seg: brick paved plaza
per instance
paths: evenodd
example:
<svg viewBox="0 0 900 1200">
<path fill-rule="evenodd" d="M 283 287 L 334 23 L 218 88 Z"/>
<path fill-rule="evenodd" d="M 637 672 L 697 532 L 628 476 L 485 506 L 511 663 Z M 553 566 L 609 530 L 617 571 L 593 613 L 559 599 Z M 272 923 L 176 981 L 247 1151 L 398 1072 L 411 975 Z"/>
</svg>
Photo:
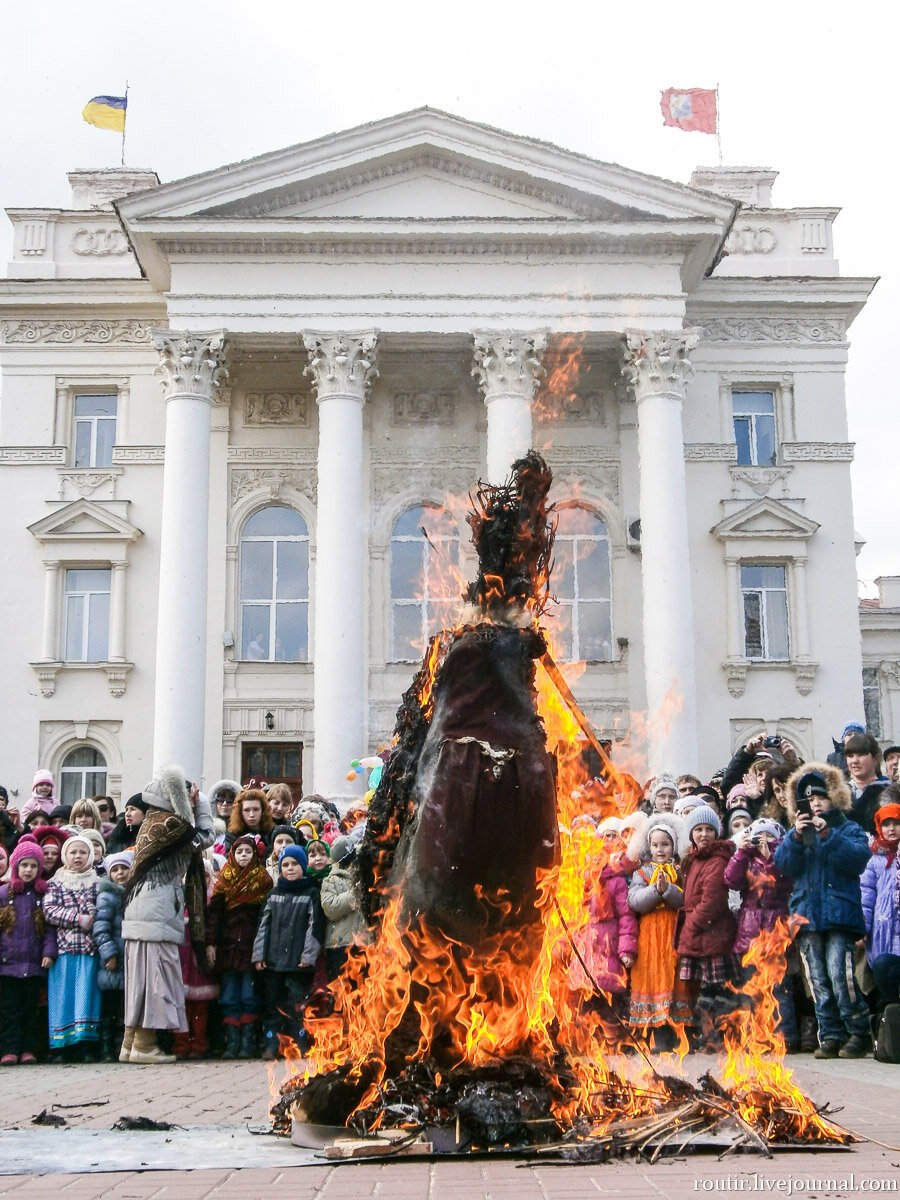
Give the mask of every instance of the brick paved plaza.
<svg viewBox="0 0 900 1200">
<path fill-rule="evenodd" d="M 160 1067 L 105 1066 L 5 1068 L 0 1072 L 0 1171 L 18 1170 L 25 1173 L 0 1174 L 0 1195 L 26 1200 L 55 1196 L 71 1200 L 193 1200 L 268 1197 L 282 1192 L 293 1200 L 361 1200 L 364 1196 L 422 1198 L 426 1200 L 573 1200 L 600 1195 L 668 1200 L 695 1195 L 746 1192 L 815 1196 L 850 1196 L 860 1192 L 900 1191 L 900 1153 L 868 1141 L 847 1152 L 785 1152 L 770 1160 L 745 1154 L 719 1160 L 712 1153 L 697 1154 L 654 1165 L 628 1162 L 597 1166 L 521 1165 L 513 1160 L 473 1160 L 332 1166 L 280 1139 L 247 1136 L 247 1128 L 266 1126 L 269 1097 L 267 1072 L 264 1064 L 214 1062 Z M 900 1146 L 900 1068 L 868 1060 L 819 1062 L 804 1056 L 791 1060 L 798 1081 L 816 1102 L 844 1106 L 840 1118 L 849 1128 L 891 1146 Z M 171 1134 L 105 1133 L 121 1115 L 148 1117 L 198 1129 Z M 141 1170 L 149 1144 L 168 1138 L 180 1164 L 203 1163 L 193 1170 Z M 44 1109 L 64 1116 L 67 1128 L 34 1127 L 30 1122 Z M 274 1165 L 240 1167 L 231 1161 L 247 1144 L 255 1162 L 270 1156 Z M 86 1170 L 83 1147 L 92 1133 L 99 1146 Z M 232 1139 L 237 1150 L 222 1153 L 219 1166 L 212 1166 L 223 1140 Z M 709 1067 L 709 1059 L 687 1060 L 698 1071 Z M 117 1147 L 115 1162 L 104 1157 L 103 1145 Z"/>
</svg>

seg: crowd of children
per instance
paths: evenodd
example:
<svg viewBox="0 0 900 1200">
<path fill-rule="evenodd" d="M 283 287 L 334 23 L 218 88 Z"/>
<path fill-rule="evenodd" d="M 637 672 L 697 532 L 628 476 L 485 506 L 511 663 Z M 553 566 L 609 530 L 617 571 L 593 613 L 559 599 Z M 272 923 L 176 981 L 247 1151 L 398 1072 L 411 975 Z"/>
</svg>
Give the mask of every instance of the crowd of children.
<svg viewBox="0 0 900 1200">
<path fill-rule="evenodd" d="M 155 1062 L 208 1056 L 273 1059 L 289 1040 L 305 1048 L 304 1013 L 328 1011 L 328 986 L 345 968 L 353 949 L 367 940 L 354 858 L 365 828 L 365 808 L 344 813 L 318 795 L 295 802 L 289 787 L 222 780 L 200 801 L 196 787 L 175 801 L 157 780 L 127 801 L 119 817 L 109 796 L 82 800 L 69 809 L 55 804 L 53 777 L 40 770 L 21 812 L 0 807 L 0 1066 L 41 1060 Z M 877 1017 L 885 1005 L 900 1003 L 900 785 L 896 777 L 900 747 L 886 765 L 894 782 L 879 773 L 880 749 L 859 727 L 849 727 L 829 763 L 801 763 L 786 741 L 773 753 L 761 734 L 739 750 L 722 776 L 706 786 L 692 776 L 659 776 L 646 787 L 643 809 L 622 819 L 591 801 L 591 788 L 570 835 L 587 840 L 584 915 L 573 934 L 568 983 L 574 1004 L 593 1007 L 609 1042 L 622 1046 L 642 1038 L 655 1049 L 718 1049 L 726 1016 L 741 1004 L 759 958 L 753 947 L 796 914 L 781 944 L 785 962 L 774 988 L 786 1051 L 814 1050 L 817 1057 L 858 1057 L 871 1053 Z M 164 1045 L 155 1044 L 159 1028 L 172 1031 Z"/>
</svg>

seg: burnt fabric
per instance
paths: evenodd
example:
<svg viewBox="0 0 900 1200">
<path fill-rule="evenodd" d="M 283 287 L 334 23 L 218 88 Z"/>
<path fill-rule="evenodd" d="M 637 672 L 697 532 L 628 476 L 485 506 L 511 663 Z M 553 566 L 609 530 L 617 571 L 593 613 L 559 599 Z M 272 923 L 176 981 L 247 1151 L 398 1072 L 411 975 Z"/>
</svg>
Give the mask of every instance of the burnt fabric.
<svg viewBox="0 0 900 1200">
<path fill-rule="evenodd" d="M 395 877 L 401 879 L 406 912 L 419 913 L 428 924 L 471 944 L 483 935 L 533 920 L 538 871 L 556 863 L 558 844 L 554 773 L 534 699 L 534 659 L 545 651 L 544 640 L 536 631 L 486 624 L 465 628 L 452 642 L 435 680 L 433 716 L 418 764 L 417 811 L 398 850 Z"/>
</svg>

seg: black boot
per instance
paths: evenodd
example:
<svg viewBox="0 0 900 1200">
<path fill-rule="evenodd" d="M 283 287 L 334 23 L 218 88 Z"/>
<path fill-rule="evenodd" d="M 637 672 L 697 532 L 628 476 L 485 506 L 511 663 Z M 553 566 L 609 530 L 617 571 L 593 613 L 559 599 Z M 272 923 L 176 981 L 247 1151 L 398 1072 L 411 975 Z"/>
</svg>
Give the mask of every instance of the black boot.
<svg viewBox="0 0 900 1200">
<path fill-rule="evenodd" d="M 245 1060 L 258 1057 L 257 1036 L 258 1025 L 256 1021 L 243 1023 L 240 1028 L 240 1045 L 237 1058 Z"/>
<path fill-rule="evenodd" d="M 223 1053 L 222 1058 L 226 1060 L 233 1060 L 238 1058 L 242 1040 L 241 1035 L 241 1025 L 228 1023 L 224 1025 L 225 1033 L 225 1049 Z"/>
<path fill-rule="evenodd" d="M 101 1019 L 100 1028 L 100 1061 L 106 1063 L 118 1061 L 119 1048 L 121 1043 L 121 1039 L 117 1021 L 115 1017 L 106 1017 Z"/>
</svg>

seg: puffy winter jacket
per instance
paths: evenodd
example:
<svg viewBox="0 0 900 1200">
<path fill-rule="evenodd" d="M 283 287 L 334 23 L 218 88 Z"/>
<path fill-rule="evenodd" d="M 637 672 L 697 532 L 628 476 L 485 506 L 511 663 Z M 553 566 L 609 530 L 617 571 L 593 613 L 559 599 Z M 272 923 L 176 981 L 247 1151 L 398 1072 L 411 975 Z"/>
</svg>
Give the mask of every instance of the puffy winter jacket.
<svg viewBox="0 0 900 1200">
<path fill-rule="evenodd" d="M 774 854 L 776 867 L 795 881 L 790 901 L 790 911 L 804 916 L 809 924 L 804 928 L 811 932 L 822 932 L 832 929 L 843 929 L 859 937 L 865 934 L 865 922 L 861 901 L 860 876 L 870 857 L 868 841 L 862 828 L 838 809 L 832 808 L 823 815 L 827 828 L 822 836 L 817 837 L 815 846 L 805 847 L 796 830 L 789 833 Z"/>
<path fill-rule="evenodd" d="M 0 933 L 0 976 L 22 978 L 39 976 L 46 977 L 47 971 L 40 966 L 43 957 L 57 958 L 55 929 L 48 922 L 44 935 L 39 938 L 34 927 L 34 914 L 42 906 L 33 886 L 14 896 L 15 926 L 9 934 Z M 9 884 L 0 887 L 0 910 L 9 903 Z"/>
<path fill-rule="evenodd" d="M 604 992 L 619 993 L 627 988 L 628 976 L 620 956 L 627 955 L 634 959 L 637 954 L 638 929 L 637 918 L 628 903 L 628 885 L 626 879 L 608 864 L 601 870 L 601 884 L 590 896 L 588 903 L 589 918 L 587 924 L 577 931 L 574 940 L 591 973 L 589 978 L 577 956 L 573 956 L 569 972 L 569 986 L 574 989 L 593 990 L 594 984 Z"/>
<path fill-rule="evenodd" d="M 900 912 L 898 908 L 898 890 L 900 867 L 900 856 L 895 855 L 889 867 L 884 850 L 878 850 L 870 859 L 860 879 L 862 905 L 867 933 L 866 954 L 870 962 L 884 954 L 900 956 Z"/>
<path fill-rule="evenodd" d="M 725 868 L 735 849 L 733 842 L 718 839 L 702 850 L 692 849 L 684 864 L 685 881 L 684 904 L 677 917 L 675 936 L 675 946 L 679 954 L 691 957 L 707 957 L 731 954 L 736 932 L 736 923 L 728 905 L 728 888 L 724 880 Z"/>
<path fill-rule="evenodd" d="M 356 884 L 354 870 L 343 870 L 335 864 L 321 885 L 321 905 L 328 922 L 325 941 L 326 948 L 342 948 L 353 945 L 357 938 L 365 938 L 366 926 L 361 911 L 359 894 Z"/>
<path fill-rule="evenodd" d="M 277 886 L 266 899 L 252 951 L 252 962 L 265 962 L 269 969 L 285 972 L 314 967 L 322 945 L 316 935 L 318 900 L 316 892 L 312 889 L 302 892 L 282 891 Z"/>
<path fill-rule="evenodd" d="M 733 948 L 735 954 L 743 956 L 752 942 L 762 930 L 772 929 L 779 918 L 787 917 L 793 881 L 779 870 L 772 858 L 766 859 L 756 851 L 739 848 L 726 866 L 724 880 L 727 887 L 740 893 L 742 902 L 737 918 L 737 932 Z"/>
<path fill-rule="evenodd" d="M 99 961 L 98 985 L 101 990 L 124 990 L 124 941 L 122 934 L 124 888 L 107 877 L 102 877 L 98 884 L 97 910 L 93 928 L 93 934 L 98 947 Z M 104 964 L 112 957 L 117 957 L 116 971 L 109 971 Z"/>
</svg>

